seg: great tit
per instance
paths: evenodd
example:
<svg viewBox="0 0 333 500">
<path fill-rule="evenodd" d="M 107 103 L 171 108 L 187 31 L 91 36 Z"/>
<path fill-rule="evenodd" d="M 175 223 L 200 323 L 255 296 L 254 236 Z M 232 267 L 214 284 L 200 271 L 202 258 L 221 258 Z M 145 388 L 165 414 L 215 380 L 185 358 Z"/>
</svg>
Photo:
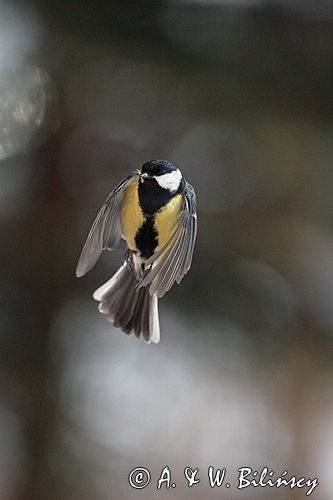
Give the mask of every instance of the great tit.
<svg viewBox="0 0 333 500">
<path fill-rule="evenodd" d="M 94 221 L 79 259 L 76 271 L 76 276 L 81 277 L 93 267 L 104 249 L 113 250 L 122 238 L 127 242 L 127 249 L 122 265 L 115 275 L 93 293 L 93 298 L 99 302 L 99 311 L 126 334 L 133 334 L 148 343 L 159 343 L 160 333 L 158 311 L 158 300 L 171 288 L 175 281 L 179 283 L 190 268 L 197 232 L 196 197 L 193 187 L 185 180 L 180 170 L 173 162 L 165 160 L 152 160 L 143 164 L 141 171 L 136 170 L 126 177 L 109 195 Z"/>
</svg>

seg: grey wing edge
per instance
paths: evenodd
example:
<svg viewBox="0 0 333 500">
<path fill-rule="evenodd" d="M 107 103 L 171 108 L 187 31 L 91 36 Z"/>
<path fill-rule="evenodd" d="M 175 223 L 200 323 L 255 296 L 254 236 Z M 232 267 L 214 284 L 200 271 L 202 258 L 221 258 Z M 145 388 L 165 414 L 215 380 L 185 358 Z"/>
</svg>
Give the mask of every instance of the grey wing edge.
<svg viewBox="0 0 333 500">
<path fill-rule="evenodd" d="M 120 242 L 122 233 L 120 212 L 122 200 L 126 189 L 136 178 L 140 172 L 135 170 L 120 182 L 118 186 L 110 193 L 99 212 L 91 228 L 80 256 L 76 270 L 76 276 L 80 277 L 84 275 L 94 267 L 103 250 L 107 249 L 111 250 L 117 246 Z"/>
<path fill-rule="evenodd" d="M 187 183 L 185 191 L 185 195 L 183 208 L 180 214 L 178 223 L 174 229 L 166 245 L 150 258 L 146 263 L 147 273 L 139 286 L 149 286 L 149 292 L 151 295 L 156 294 L 157 297 L 161 297 L 171 288 L 175 281 L 179 284 L 191 266 L 197 231 L 197 220 L 196 197 L 193 187 Z"/>
</svg>

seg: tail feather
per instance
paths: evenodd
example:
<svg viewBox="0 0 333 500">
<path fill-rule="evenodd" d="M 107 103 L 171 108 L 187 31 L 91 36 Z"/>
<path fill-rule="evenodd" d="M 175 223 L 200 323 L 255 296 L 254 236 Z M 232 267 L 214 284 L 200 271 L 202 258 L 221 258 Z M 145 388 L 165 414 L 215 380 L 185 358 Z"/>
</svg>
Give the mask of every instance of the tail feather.
<svg viewBox="0 0 333 500">
<path fill-rule="evenodd" d="M 156 295 L 150 296 L 148 287 L 136 288 L 137 280 L 134 274 L 127 263 L 124 263 L 113 277 L 95 291 L 92 297 L 99 302 L 99 311 L 107 316 L 108 319 L 117 327 L 121 328 L 124 333 L 129 334 L 134 333 L 136 337 L 141 338 L 148 343 L 152 342 L 158 343 L 160 339 L 160 335 L 158 311 L 158 301 Z"/>
<path fill-rule="evenodd" d="M 126 325 L 129 321 L 134 311 L 135 306 L 136 302 L 136 293 L 135 289 L 133 285 L 133 281 L 130 275 L 126 283 L 121 287 L 110 292 L 108 301 L 109 309 L 113 314 L 113 321 L 115 327 L 122 327 L 122 325 Z"/>
<path fill-rule="evenodd" d="M 151 297 L 150 295 L 150 308 L 149 323 L 150 321 L 149 327 L 151 333 L 152 331 L 151 341 L 154 343 L 158 343 L 160 339 L 159 313 L 158 312 L 158 299 L 156 295 L 152 295 Z"/>
<path fill-rule="evenodd" d="M 146 314 L 146 305 L 145 296 L 147 293 L 147 291 L 143 289 L 139 289 L 136 294 L 137 295 L 136 299 L 136 303 L 135 310 L 133 314 L 133 323 L 132 325 L 134 333 L 138 338 L 142 337 L 145 341 L 147 334 L 144 330 L 144 318 Z"/>
<path fill-rule="evenodd" d="M 113 322 L 115 327 L 123 328 L 125 333 L 130 334 L 131 332 L 130 321 L 135 309 L 136 301 L 136 293 L 134 289 L 130 288 L 123 292 L 125 293 L 119 298 L 119 308 Z"/>
</svg>

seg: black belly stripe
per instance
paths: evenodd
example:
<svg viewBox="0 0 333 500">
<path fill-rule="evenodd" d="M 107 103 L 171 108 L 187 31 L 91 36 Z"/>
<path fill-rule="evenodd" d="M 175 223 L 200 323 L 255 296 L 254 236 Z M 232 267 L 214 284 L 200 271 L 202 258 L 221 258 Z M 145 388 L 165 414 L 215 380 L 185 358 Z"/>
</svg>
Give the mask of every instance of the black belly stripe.
<svg viewBox="0 0 333 500">
<path fill-rule="evenodd" d="M 154 216 L 146 216 L 145 222 L 143 224 L 136 233 L 135 240 L 136 245 L 142 256 L 147 259 L 153 255 L 155 249 L 158 245 L 158 234 L 155 227 L 154 222 Z"/>
</svg>

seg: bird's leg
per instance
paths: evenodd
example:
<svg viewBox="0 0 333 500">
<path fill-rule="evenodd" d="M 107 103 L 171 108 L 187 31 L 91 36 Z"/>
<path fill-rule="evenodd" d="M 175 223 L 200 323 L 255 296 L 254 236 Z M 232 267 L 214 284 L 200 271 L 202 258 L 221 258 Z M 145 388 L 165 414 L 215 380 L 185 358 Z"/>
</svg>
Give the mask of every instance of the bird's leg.
<svg viewBox="0 0 333 500">
<path fill-rule="evenodd" d="M 133 259 L 133 251 L 128 248 L 125 253 L 124 258 L 124 263 L 125 261 L 128 265 L 130 269 L 134 274 L 135 270 L 135 267 Z"/>
</svg>

